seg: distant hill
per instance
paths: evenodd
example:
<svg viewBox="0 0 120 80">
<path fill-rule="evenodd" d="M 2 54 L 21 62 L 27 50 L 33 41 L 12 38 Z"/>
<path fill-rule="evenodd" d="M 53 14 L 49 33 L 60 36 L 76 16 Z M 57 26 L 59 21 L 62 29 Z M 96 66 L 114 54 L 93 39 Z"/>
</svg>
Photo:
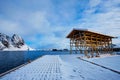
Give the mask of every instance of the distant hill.
<svg viewBox="0 0 120 80">
<path fill-rule="evenodd" d="M 1 33 L 0 34 L 0 50 L 4 51 L 9 50 L 7 51 L 12 50 L 10 51 L 15 50 L 34 50 L 31 48 L 27 45 L 25 43 L 22 37 L 16 34 L 15 34 L 11 37 L 5 34 Z"/>
</svg>

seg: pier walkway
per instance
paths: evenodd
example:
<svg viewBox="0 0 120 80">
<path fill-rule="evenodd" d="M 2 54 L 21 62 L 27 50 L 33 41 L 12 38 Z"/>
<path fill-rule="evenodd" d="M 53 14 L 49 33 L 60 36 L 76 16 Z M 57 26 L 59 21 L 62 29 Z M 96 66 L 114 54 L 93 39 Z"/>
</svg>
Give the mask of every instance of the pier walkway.
<svg viewBox="0 0 120 80">
<path fill-rule="evenodd" d="M 103 67 L 100 67 L 102 66 L 119 71 L 119 68 L 120 64 L 119 64 L 120 56 L 112 56 L 108 58 L 109 57 L 103 58 L 97 58 L 99 59 L 93 58 L 92 62 L 93 61 L 94 63 L 94 59 L 97 60 L 97 64 L 102 65 L 100 66 L 98 66 L 80 59 L 77 58 L 81 56 L 79 55 L 46 55 L 42 57 L 37 59 L 34 61 L 24 66 L 1 77 L 0 76 L 0 80 L 119 80 L 120 78 L 120 74 L 117 73 L 113 71 L 107 69 Z M 114 63 L 108 64 L 102 64 L 103 62 L 106 63 L 111 62 L 109 61 L 114 61 Z M 85 59 L 88 60 L 89 62 L 89 59 Z M 116 65 L 117 63 L 118 65 Z"/>
<path fill-rule="evenodd" d="M 11 72 L 11 73 L 4 76 L 0 79 L 1 80 L 62 80 L 60 68 L 60 65 L 59 56 L 46 56 L 48 55 L 44 56 L 43 57 L 38 59 L 23 67 L 22 67 L 15 71 Z"/>
</svg>

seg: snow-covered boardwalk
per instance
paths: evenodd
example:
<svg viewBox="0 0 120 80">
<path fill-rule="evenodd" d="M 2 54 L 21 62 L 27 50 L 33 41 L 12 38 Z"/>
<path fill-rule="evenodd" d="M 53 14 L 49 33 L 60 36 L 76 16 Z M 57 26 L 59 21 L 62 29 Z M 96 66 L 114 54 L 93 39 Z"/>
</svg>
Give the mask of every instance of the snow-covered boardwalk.
<svg viewBox="0 0 120 80">
<path fill-rule="evenodd" d="M 46 55 L 32 62 L 31 63 L 24 66 L 0 78 L 0 80 L 119 80 L 120 78 L 120 74 L 118 74 L 116 73 L 101 67 L 84 61 L 77 58 L 78 57 L 81 55 Z M 119 61 L 120 60 L 120 56 L 116 57 L 118 59 L 112 59 L 112 56 L 111 59 L 117 61 Z M 120 63 L 119 62 L 115 62 L 112 64 L 111 65 L 115 65 L 116 63 Z M 117 67 L 120 67 L 120 64 L 117 64 Z M 99 64 L 101 63 L 100 61 Z M 102 61 L 104 61 L 103 59 Z M 102 65 L 104 65 L 103 63 Z M 114 66 L 110 66 L 112 67 Z M 119 70 L 118 68 L 117 70 Z"/>
<path fill-rule="evenodd" d="M 102 65 L 109 68 L 120 72 L 120 55 L 115 55 L 117 56 L 112 56 L 99 58 L 87 59 L 89 61 L 93 62 L 97 64 Z"/>
<path fill-rule="evenodd" d="M 61 57 L 60 55 L 61 59 L 64 63 L 65 64 L 61 65 L 65 67 L 65 69 L 63 67 L 62 71 L 64 69 L 64 70 L 69 72 L 65 74 L 67 74 L 66 76 L 68 77 L 67 80 L 119 80 L 120 78 L 120 74 L 118 74 L 109 70 L 106 69 L 99 66 L 97 66 L 93 64 L 86 62 L 77 58 L 78 57 L 80 56 L 78 55 L 61 55 Z M 120 62 L 115 62 L 113 63 L 111 64 L 113 65 L 115 65 Z M 119 57 L 115 57 L 118 58 L 115 60 L 114 58 L 114 61 L 118 61 L 117 59 L 120 59 L 120 55 Z M 119 64 L 115 67 L 120 67 L 120 64 Z M 103 61 L 104 63 L 104 60 Z"/>
<path fill-rule="evenodd" d="M 60 68 L 60 64 L 58 56 L 46 56 L 48 55 L 44 56 L 43 57 L 38 59 L 23 67 L 17 70 L 12 72 L 9 74 L 8 74 L 0 79 L 1 80 L 62 80 Z"/>
</svg>

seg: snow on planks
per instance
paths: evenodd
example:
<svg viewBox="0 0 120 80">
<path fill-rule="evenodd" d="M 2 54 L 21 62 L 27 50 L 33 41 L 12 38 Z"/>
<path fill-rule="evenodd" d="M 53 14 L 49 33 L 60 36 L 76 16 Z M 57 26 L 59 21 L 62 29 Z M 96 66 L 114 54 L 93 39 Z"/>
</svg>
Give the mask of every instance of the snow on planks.
<svg viewBox="0 0 120 80">
<path fill-rule="evenodd" d="M 51 56 L 45 55 L 47 56 L 43 56 L 43 57 L 38 59 L 35 61 L 34 61 L 31 63 L 13 72 L 11 72 L 11 73 L 4 76 L 0 78 L 0 80 L 62 80 L 62 78 L 60 68 L 59 56 Z"/>
<path fill-rule="evenodd" d="M 97 58 L 85 59 L 87 60 L 94 63 L 101 65 L 114 70 L 119 72 L 120 74 L 120 55 L 114 55 L 105 57 Z"/>
<path fill-rule="evenodd" d="M 68 73 L 66 73 L 69 79 L 65 79 L 68 80 L 116 80 L 120 79 L 120 75 L 114 72 L 103 68 L 99 66 L 97 66 L 93 64 L 86 62 L 77 58 L 78 57 L 80 57 L 80 55 L 60 55 L 60 58 L 63 59 L 61 60 L 67 64 L 62 64 L 62 66 L 67 67 L 63 70 L 68 71 L 70 72 Z M 117 63 L 118 62 L 114 62 L 113 65 Z"/>
<path fill-rule="evenodd" d="M 116 80 L 120 79 L 120 75 L 114 72 L 95 65 L 84 61 L 76 58 L 81 56 L 79 55 L 47 55 L 45 56 L 44 56 L 36 60 L 25 66 L 20 68 L 20 69 L 14 71 L 9 74 L 6 75 L 0 78 L 0 80 Z M 117 63 L 116 61 L 114 64 L 111 65 L 113 65 Z"/>
</svg>

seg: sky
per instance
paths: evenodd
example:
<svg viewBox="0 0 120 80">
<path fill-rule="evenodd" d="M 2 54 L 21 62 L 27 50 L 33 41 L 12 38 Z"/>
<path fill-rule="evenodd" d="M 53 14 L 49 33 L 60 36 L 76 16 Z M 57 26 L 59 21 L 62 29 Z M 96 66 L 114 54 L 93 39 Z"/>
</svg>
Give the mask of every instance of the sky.
<svg viewBox="0 0 120 80">
<path fill-rule="evenodd" d="M 25 40 L 26 44 L 33 48 L 42 49 L 47 49 L 56 48 L 60 49 L 69 48 L 69 41 L 66 37 L 73 28 L 87 29 L 93 31 L 113 36 L 118 37 L 118 39 L 114 39 L 113 42 L 115 44 L 120 44 L 120 0 L 0 0 L 0 32 L 12 36 L 10 35 L 16 34 L 20 35 Z"/>
</svg>

